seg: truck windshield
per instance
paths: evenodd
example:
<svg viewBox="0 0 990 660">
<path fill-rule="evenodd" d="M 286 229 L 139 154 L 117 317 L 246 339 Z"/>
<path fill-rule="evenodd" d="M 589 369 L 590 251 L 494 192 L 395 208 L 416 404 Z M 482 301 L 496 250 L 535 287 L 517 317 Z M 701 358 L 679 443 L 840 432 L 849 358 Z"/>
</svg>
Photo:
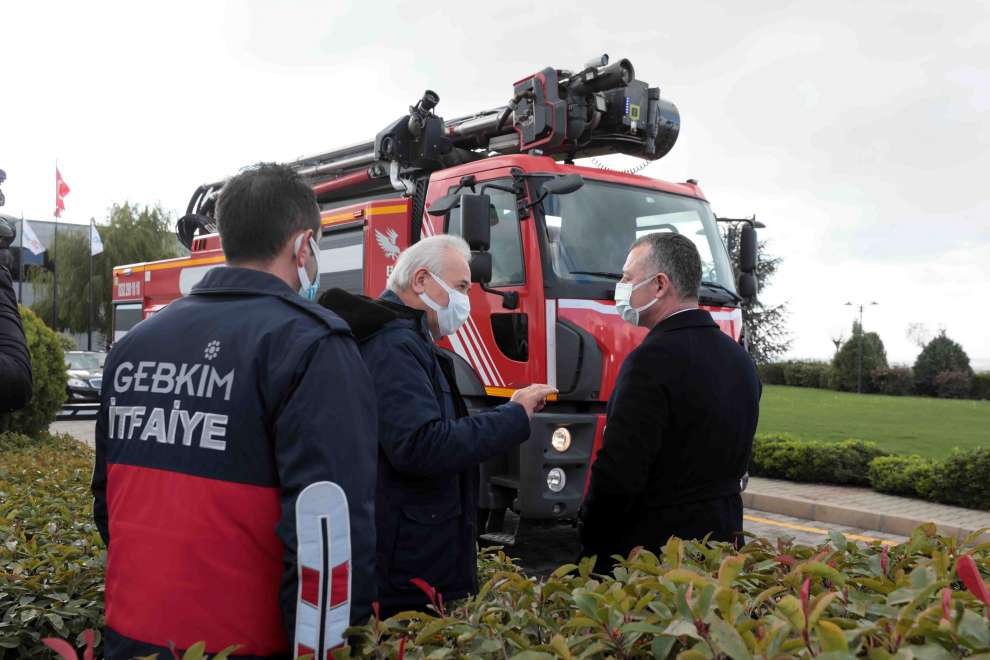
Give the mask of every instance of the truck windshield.
<svg viewBox="0 0 990 660">
<path fill-rule="evenodd" d="M 594 181 L 586 179 L 582 188 L 567 195 L 549 195 L 543 202 L 548 255 L 554 272 L 558 278 L 578 282 L 599 282 L 619 279 L 630 245 L 638 238 L 654 232 L 676 232 L 690 238 L 698 248 L 702 264 L 702 280 L 735 292 L 732 270 L 712 213 L 707 203 L 698 199 L 647 189 Z"/>
</svg>

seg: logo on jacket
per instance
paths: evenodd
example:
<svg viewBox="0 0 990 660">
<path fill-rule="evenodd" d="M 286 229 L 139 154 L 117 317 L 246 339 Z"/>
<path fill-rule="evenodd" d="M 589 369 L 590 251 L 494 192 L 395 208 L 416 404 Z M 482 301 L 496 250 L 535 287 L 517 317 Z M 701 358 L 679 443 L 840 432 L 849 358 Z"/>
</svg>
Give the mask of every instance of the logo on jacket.
<svg viewBox="0 0 990 660">
<path fill-rule="evenodd" d="M 221 344 L 220 340 L 211 340 L 207 345 L 204 351 L 204 356 L 206 360 L 211 361 L 215 359 L 219 355 Z"/>
<path fill-rule="evenodd" d="M 379 245 L 388 259 L 395 260 L 401 251 L 397 244 L 398 234 L 394 228 L 387 228 L 385 233 L 375 230 L 375 236 Z"/>
</svg>

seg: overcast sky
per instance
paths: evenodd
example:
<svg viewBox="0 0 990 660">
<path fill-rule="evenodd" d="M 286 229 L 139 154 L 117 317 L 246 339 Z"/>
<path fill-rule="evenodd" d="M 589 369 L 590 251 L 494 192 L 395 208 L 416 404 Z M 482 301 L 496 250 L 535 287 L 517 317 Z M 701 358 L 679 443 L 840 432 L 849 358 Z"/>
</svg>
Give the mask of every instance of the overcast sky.
<svg viewBox="0 0 990 660">
<path fill-rule="evenodd" d="M 574 69 L 601 52 L 632 60 L 639 78 L 659 87 L 681 109 L 682 135 L 670 155 L 646 168 L 645 175 L 677 181 L 697 177 L 718 215 L 755 215 L 768 226 L 761 234 L 784 263 L 765 300 L 789 302 L 794 357 L 831 357 L 833 336 L 848 335 L 853 312 L 843 302 L 878 301 L 865 315 L 866 329 L 880 332 L 892 362 L 912 363 L 918 351 L 904 335 L 911 321 L 943 328 L 986 368 L 990 368 L 990 313 L 986 305 L 990 266 L 990 11 L 986 2 L 760 2 L 497 2 L 199 2 L 4 3 L 0 20 L 0 167 L 7 171 L 5 212 L 32 218 L 52 217 L 55 159 L 71 189 L 64 219 L 79 222 L 103 218 L 112 202 L 158 203 L 178 215 L 196 186 L 262 160 L 285 160 L 372 137 L 430 87 L 440 94 L 439 114 L 450 117 L 504 104 L 514 81 L 547 66 Z"/>
</svg>

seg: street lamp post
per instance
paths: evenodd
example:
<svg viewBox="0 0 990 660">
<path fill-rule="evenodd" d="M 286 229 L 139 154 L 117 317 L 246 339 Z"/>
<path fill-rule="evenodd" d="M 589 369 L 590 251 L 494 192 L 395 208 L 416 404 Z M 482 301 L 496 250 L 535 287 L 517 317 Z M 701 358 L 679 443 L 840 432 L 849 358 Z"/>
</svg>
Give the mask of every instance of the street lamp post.
<svg viewBox="0 0 990 660">
<path fill-rule="evenodd" d="M 859 324 L 858 361 L 857 386 L 857 393 L 862 394 L 863 368 L 863 362 L 864 340 L 865 331 L 863 325 L 863 312 L 865 306 L 875 306 L 879 304 L 875 300 L 868 303 L 862 303 L 855 305 L 851 302 L 846 302 L 844 306 L 858 307 L 859 315 Z"/>
</svg>

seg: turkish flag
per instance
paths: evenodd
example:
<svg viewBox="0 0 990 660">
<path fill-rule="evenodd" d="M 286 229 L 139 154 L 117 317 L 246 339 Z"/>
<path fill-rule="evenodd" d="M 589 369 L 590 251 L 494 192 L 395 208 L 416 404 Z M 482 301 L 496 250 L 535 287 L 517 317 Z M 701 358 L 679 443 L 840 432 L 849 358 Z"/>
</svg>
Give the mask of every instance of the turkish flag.
<svg viewBox="0 0 990 660">
<path fill-rule="evenodd" d="M 64 198 L 70 191 L 70 189 L 63 179 L 57 167 L 56 168 L 56 207 L 54 213 L 55 217 L 60 217 L 62 212 L 65 210 L 64 202 Z"/>
</svg>

